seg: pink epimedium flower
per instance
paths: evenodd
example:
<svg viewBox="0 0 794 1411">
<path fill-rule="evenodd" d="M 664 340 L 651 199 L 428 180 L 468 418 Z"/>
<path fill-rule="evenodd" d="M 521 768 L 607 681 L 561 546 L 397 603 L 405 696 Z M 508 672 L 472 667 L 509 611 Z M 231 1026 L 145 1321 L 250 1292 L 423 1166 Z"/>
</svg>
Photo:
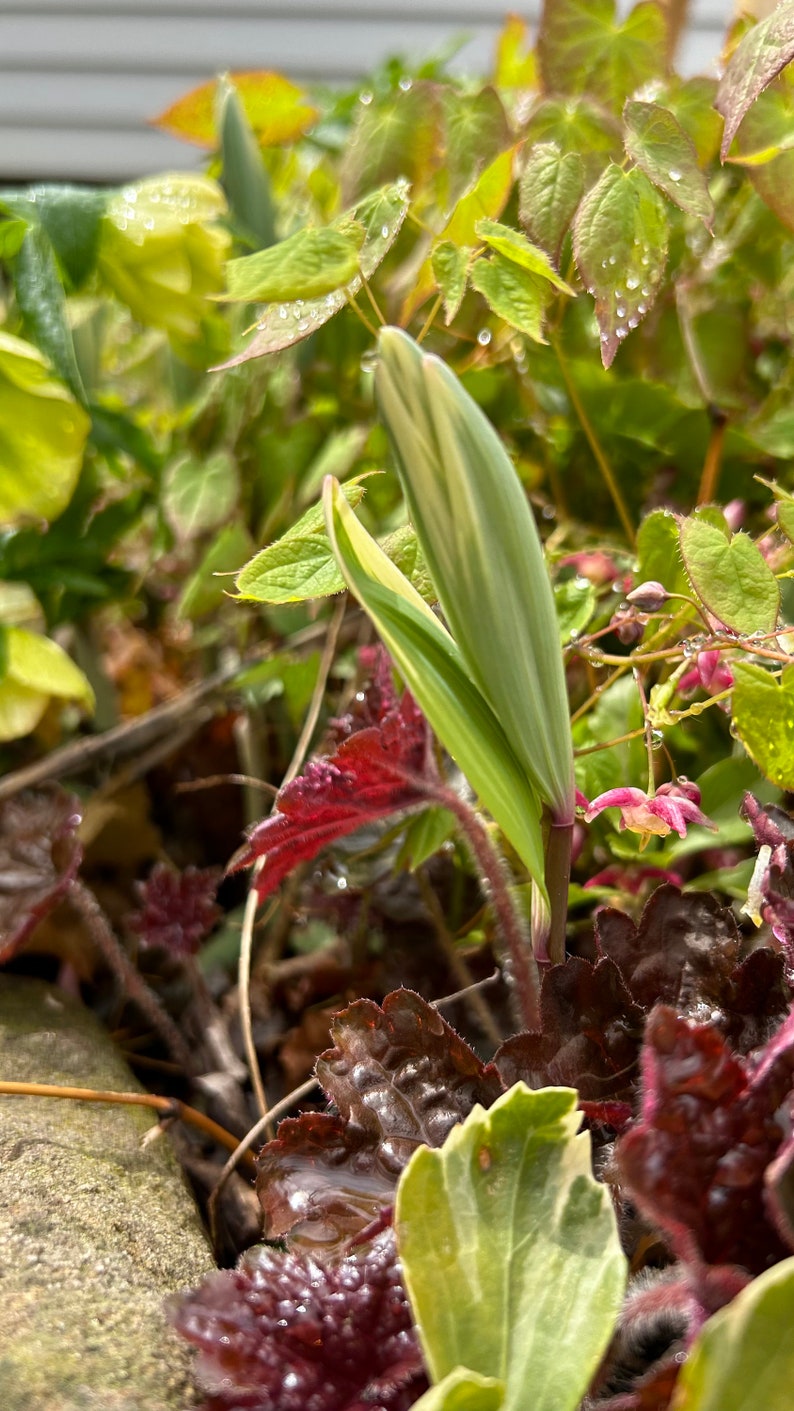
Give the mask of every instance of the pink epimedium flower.
<svg viewBox="0 0 794 1411">
<path fill-rule="evenodd" d="M 685 696 L 692 693 L 700 687 L 713 696 L 733 688 L 734 678 L 731 669 L 722 659 L 719 650 L 710 649 L 699 652 L 693 666 L 681 678 L 678 684 L 679 695 Z"/>
<path fill-rule="evenodd" d="M 585 821 L 590 822 L 606 808 L 617 807 L 621 813 L 619 827 L 641 834 L 640 849 L 644 848 L 652 836 L 665 836 L 674 830 L 683 838 L 690 824 L 700 825 L 716 831 L 716 826 L 700 809 L 700 792 L 696 785 L 682 777 L 674 782 L 661 785 L 652 796 L 637 788 L 628 786 L 612 789 L 600 795 L 590 803 L 585 814 Z"/>
</svg>

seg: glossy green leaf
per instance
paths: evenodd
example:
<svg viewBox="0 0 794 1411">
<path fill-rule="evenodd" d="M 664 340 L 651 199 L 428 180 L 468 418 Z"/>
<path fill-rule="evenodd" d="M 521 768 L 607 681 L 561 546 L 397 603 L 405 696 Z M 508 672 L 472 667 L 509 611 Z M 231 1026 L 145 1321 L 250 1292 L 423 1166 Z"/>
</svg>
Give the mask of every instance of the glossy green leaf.
<svg viewBox="0 0 794 1411">
<path fill-rule="evenodd" d="M 451 371 L 438 358 L 427 355 L 400 329 L 383 329 L 380 335 L 380 358 L 375 376 L 377 398 L 406 496 L 410 517 L 422 546 L 445 616 L 472 678 L 493 709 L 535 789 L 561 820 L 572 816 L 573 794 L 569 711 L 553 595 L 536 526 L 523 489 L 496 432 Z"/>
<path fill-rule="evenodd" d="M 244 233 L 253 238 L 258 248 L 267 248 L 275 243 L 275 214 L 270 178 L 265 168 L 260 148 L 246 114 L 244 105 L 231 79 L 226 75 L 218 79 L 218 128 L 220 136 L 222 168 L 222 182 L 230 210 Z"/>
<path fill-rule="evenodd" d="M 378 185 L 405 177 L 418 186 L 431 181 L 441 161 L 444 143 L 443 114 L 437 85 L 416 80 L 407 90 L 399 87 L 392 93 L 378 95 L 378 99 L 368 104 L 358 104 L 350 134 L 341 157 L 340 176 L 344 200 L 348 201 Z"/>
<path fill-rule="evenodd" d="M 335 482 L 329 478 L 324 493 L 328 533 L 348 585 L 370 617 L 386 647 L 442 744 L 450 753 L 527 868 L 545 897 L 543 849 L 539 802 L 492 709 L 478 689 L 454 641 L 431 610 L 356 519 Z"/>
<path fill-rule="evenodd" d="M 17 218 L 9 218 L 0 222 L 0 259 L 8 260 L 18 253 L 29 227 L 25 220 Z"/>
<path fill-rule="evenodd" d="M 240 302 L 265 302 L 315 299 L 330 293 L 351 281 L 358 271 L 359 252 L 364 239 L 364 228 L 353 225 L 345 232 L 329 228 L 303 228 L 287 239 L 257 253 L 230 261 L 226 267 L 227 289 L 224 299 Z"/>
<path fill-rule="evenodd" d="M 731 160 L 746 165 L 749 178 L 761 198 L 789 230 L 794 229 L 794 153 L 791 149 L 794 131 L 794 94 L 789 86 L 781 82 L 760 95 L 747 114 L 737 135 Z"/>
<path fill-rule="evenodd" d="M 438 243 L 433 250 L 431 257 L 432 271 L 438 288 L 443 297 L 443 303 L 445 322 L 449 324 L 458 312 L 466 290 L 470 263 L 473 251 L 468 247 L 460 246 L 449 240 Z"/>
<path fill-rule="evenodd" d="M 476 92 L 462 92 L 452 85 L 444 84 L 438 91 L 444 117 L 444 150 L 440 172 L 442 178 L 446 206 L 471 184 L 472 175 L 479 173 L 501 153 L 511 146 L 513 140 L 510 125 L 502 102 L 494 87 L 487 86 Z"/>
<path fill-rule="evenodd" d="M 582 633 L 592 618 L 596 604 L 596 596 L 594 587 L 589 581 L 573 578 L 554 585 L 554 596 L 561 643 L 565 645 Z"/>
<path fill-rule="evenodd" d="M 64 293 L 49 239 L 41 227 L 33 224 L 27 231 L 12 267 L 18 306 L 23 317 L 25 331 L 52 365 L 57 374 L 81 403 L 85 404 L 86 396 L 76 359 L 72 334 L 68 321 Z"/>
<path fill-rule="evenodd" d="M 437 1150 L 421 1146 L 400 1178 L 395 1207 L 395 1229 L 403 1272 L 430 1375 L 438 1383 L 461 1365 L 505 1382 L 504 1411 L 576 1411 L 611 1336 L 626 1282 L 626 1269 L 608 1189 L 592 1177 L 589 1134 L 578 1132 L 577 1093 L 567 1088 L 530 1089 L 519 1083 L 485 1111 L 478 1105 Z"/>
<path fill-rule="evenodd" d="M 345 580 L 338 566 L 326 532 L 323 505 L 318 503 L 309 508 L 282 538 L 261 551 L 242 568 L 235 579 L 235 585 L 241 600 L 271 603 L 287 603 L 305 601 L 344 591 Z M 362 485 L 351 483 L 342 487 L 341 492 L 349 504 L 356 506 L 364 496 Z"/>
<path fill-rule="evenodd" d="M 414 1411 L 499 1411 L 504 1402 L 504 1384 L 496 1378 L 484 1377 L 464 1367 L 457 1367 L 440 1382 L 427 1390 L 413 1405 Z"/>
<path fill-rule="evenodd" d="M 690 1351 L 677 1382 L 672 1404 L 675 1411 L 762 1411 L 790 1411 L 794 1381 L 794 1344 L 790 1335 L 794 1317 L 794 1259 L 788 1258 L 758 1276 L 726 1306 L 706 1322 Z"/>
<path fill-rule="evenodd" d="M 531 274 L 498 253 L 489 258 L 481 258 L 475 261 L 470 273 L 470 285 L 484 297 L 490 309 L 507 323 L 537 342 L 542 343 L 546 341 L 543 336 L 544 317 L 551 295 L 549 287 L 539 276 Z"/>
<path fill-rule="evenodd" d="M 575 291 L 565 282 L 553 267 L 546 252 L 531 244 L 523 234 L 497 221 L 484 219 L 477 223 L 475 229 L 477 237 L 493 250 L 520 268 L 546 280 L 556 289 L 571 296 L 575 296 Z"/>
<path fill-rule="evenodd" d="M 256 325 L 256 334 L 242 351 L 222 365 L 229 368 L 291 346 L 314 333 L 338 313 L 348 303 L 348 294 L 356 294 L 361 287 L 363 278 L 369 279 L 390 250 L 399 233 L 408 210 L 410 188 L 406 181 L 398 181 L 363 199 L 335 223 L 348 233 L 353 221 L 365 229 L 364 239 L 359 251 L 357 265 L 360 271 L 349 283 L 321 297 L 274 303 L 264 309 Z"/>
<path fill-rule="evenodd" d="M 794 665 L 785 668 L 779 681 L 760 665 L 740 661 L 734 668 L 735 683 L 732 698 L 733 728 L 750 756 L 766 778 L 786 791 L 794 790 Z"/>
<path fill-rule="evenodd" d="M 59 646 L 48 638 L 22 628 L 4 627 L 0 631 L 0 742 L 20 738 L 35 728 L 52 698 L 75 701 L 90 711 L 94 706 L 94 694 L 86 677 Z"/>
<path fill-rule="evenodd" d="M 642 171 L 636 167 L 626 172 L 613 162 L 582 201 L 574 223 L 574 251 L 577 264 L 588 291 L 595 295 L 597 320 L 600 328 L 602 361 L 605 367 L 610 367 L 620 344 L 645 316 L 656 299 L 666 264 L 669 228 L 664 202 Z"/>
<path fill-rule="evenodd" d="M 681 563 L 679 547 L 679 522 L 673 514 L 664 510 L 654 510 L 644 518 L 638 529 L 636 548 L 638 559 L 638 567 L 635 577 L 637 583 L 652 581 L 660 582 L 669 592 L 688 593 L 689 585 Z"/>
<path fill-rule="evenodd" d="M 588 94 L 609 109 L 619 112 L 627 98 L 639 87 L 661 77 L 664 73 L 667 44 L 666 18 L 661 8 L 653 3 L 639 3 L 622 22 L 616 15 L 614 0 L 555 0 L 545 6 L 538 37 L 538 56 L 542 81 L 546 91 L 559 94 Z"/>
<path fill-rule="evenodd" d="M 109 194 L 106 188 L 63 183 L 35 185 L 29 193 L 35 203 L 36 218 L 48 237 L 60 267 L 72 289 L 80 289 L 93 272 L 96 265 L 102 216 L 108 203 Z"/>
<path fill-rule="evenodd" d="M 550 96 L 541 100 L 534 109 L 525 130 L 525 146 L 530 148 L 536 144 L 555 143 L 564 155 L 577 154 L 582 161 L 586 186 L 592 184 L 598 177 L 610 158 L 620 160 L 622 149 L 621 129 L 617 117 L 604 111 L 601 107 L 584 98 L 572 96 L 564 97 Z"/>
<path fill-rule="evenodd" d="M 228 452 L 220 451 L 202 461 L 190 455 L 183 455 L 167 469 L 164 475 L 161 502 L 164 516 L 180 542 L 187 542 L 206 532 L 223 524 L 231 517 L 239 498 L 239 480 L 235 462 Z"/>
<path fill-rule="evenodd" d="M 774 575 L 757 546 L 744 532 L 727 539 L 720 528 L 692 515 L 680 523 L 680 547 L 687 575 L 699 599 L 713 616 L 732 632 L 748 635 L 772 631 L 776 625 L 780 603 L 780 591 Z"/>
<path fill-rule="evenodd" d="M 519 186 L 519 218 L 530 237 L 548 252 L 552 259 L 557 260 L 564 237 L 568 230 L 584 189 L 584 162 L 579 152 L 562 152 L 556 143 L 539 143 L 530 150 L 521 175 Z"/>
<path fill-rule="evenodd" d="M 52 520 L 64 510 L 77 482 L 90 425 L 89 418 L 63 385 L 56 381 L 42 355 L 30 344 L 0 331 L 0 525 L 16 525 L 32 520 Z"/>
<path fill-rule="evenodd" d="M 698 75 L 683 80 L 675 76 L 666 87 L 663 100 L 695 146 L 699 164 L 704 167 L 710 164 L 718 153 L 723 122 L 713 106 L 717 90 L 717 78 Z"/>
<path fill-rule="evenodd" d="M 668 198 L 686 212 L 702 220 L 710 229 L 714 219 L 714 208 L 705 177 L 698 165 L 696 148 L 671 111 L 657 103 L 629 100 L 624 107 L 624 143 L 627 154 Z"/>
<path fill-rule="evenodd" d="M 770 15 L 752 28 L 736 47 L 722 77 L 714 106 L 726 118 L 721 147 L 721 158 L 725 160 L 732 141 L 749 109 L 762 92 L 794 57 L 794 0 L 782 0 Z"/>
</svg>

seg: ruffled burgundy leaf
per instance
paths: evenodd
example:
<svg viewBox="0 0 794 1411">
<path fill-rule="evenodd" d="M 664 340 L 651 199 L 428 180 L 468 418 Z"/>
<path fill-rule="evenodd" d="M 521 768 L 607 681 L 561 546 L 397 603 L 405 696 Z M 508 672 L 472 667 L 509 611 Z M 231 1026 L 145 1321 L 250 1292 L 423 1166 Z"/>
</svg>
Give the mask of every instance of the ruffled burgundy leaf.
<svg viewBox="0 0 794 1411">
<path fill-rule="evenodd" d="M 200 1288 L 181 1298 L 174 1310 L 174 1321 L 180 1334 L 199 1348 L 198 1377 L 208 1396 L 206 1411 L 362 1411 L 405 1411 L 428 1386 L 390 1231 L 366 1250 L 332 1265 L 292 1251 L 284 1253 L 261 1247 L 248 1251 L 235 1271 L 213 1273 Z"/>
<path fill-rule="evenodd" d="M 202 942 L 220 919 L 222 912 L 215 899 L 221 874 L 218 869 L 189 866 L 182 871 L 162 863 L 156 863 L 145 882 L 136 883 L 136 887 L 141 904 L 140 909 L 128 917 L 128 924 L 144 945 L 162 947 L 177 955 L 194 955 Z"/>
<path fill-rule="evenodd" d="M 645 1013 L 631 998 L 615 962 L 605 957 L 594 966 L 582 958 L 571 958 L 564 964 L 551 966 L 543 976 L 541 996 L 542 1032 L 523 1033 L 506 1040 L 493 1060 L 507 1088 L 519 1080 L 534 1088 L 552 1085 L 573 1086 L 582 1098 L 595 1103 L 630 1102 L 636 1082 L 639 1051 Z M 615 1109 L 610 1115 L 618 1115 L 623 1109 Z"/>
<path fill-rule="evenodd" d="M 765 1192 L 766 1171 L 780 1151 L 785 1135 L 778 1116 L 790 1097 L 794 1067 L 794 1040 L 791 1020 L 786 1020 L 755 1063 L 734 1055 L 715 1025 L 695 1024 L 660 1006 L 647 1021 L 643 1058 L 643 1102 L 641 1119 L 618 1141 L 615 1158 L 620 1180 L 646 1216 L 665 1231 L 677 1256 L 690 1264 L 735 1265 L 756 1275 L 790 1252 L 770 1217 Z"/>
<path fill-rule="evenodd" d="M 428 728 L 424 717 L 408 691 L 397 704 L 381 694 L 381 714 L 376 724 L 359 728 L 342 741 L 333 755 L 310 763 L 303 774 L 281 789 L 272 814 L 253 828 L 242 848 L 231 858 L 230 872 L 249 867 L 261 856 L 266 860 L 256 883 L 260 900 L 267 896 L 297 864 L 312 859 L 325 847 L 369 823 L 433 799 L 437 783 L 430 773 L 425 777 L 428 754 Z"/>
<path fill-rule="evenodd" d="M 7 962 L 69 889 L 77 873 L 82 857 L 82 849 L 77 834 L 80 816 L 78 799 L 57 787 L 53 786 L 19 794 L 0 805 L 0 963 Z"/>
<path fill-rule="evenodd" d="M 478 1103 L 488 1107 L 504 1089 L 494 1065 L 484 1065 L 435 1008 L 412 991 L 402 989 L 387 996 L 382 1007 L 370 1000 L 357 1000 L 335 1017 L 331 1032 L 335 1045 L 320 1056 L 316 1069 L 318 1079 L 337 1110 L 336 1114 L 307 1114 L 280 1124 L 277 1139 L 264 1147 L 259 1159 L 258 1191 L 271 1237 L 292 1231 L 292 1238 L 338 1246 L 392 1200 L 398 1176 L 419 1144 L 440 1147 L 451 1129 Z"/>
</svg>

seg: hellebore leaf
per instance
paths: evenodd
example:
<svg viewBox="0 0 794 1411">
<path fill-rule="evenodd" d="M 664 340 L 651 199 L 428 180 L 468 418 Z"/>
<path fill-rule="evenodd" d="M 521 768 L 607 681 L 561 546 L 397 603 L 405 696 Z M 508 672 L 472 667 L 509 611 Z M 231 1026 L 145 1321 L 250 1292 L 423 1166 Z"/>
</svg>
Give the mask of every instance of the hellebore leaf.
<svg viewBox="0 0 794 1411">
<path fill-rule="evenodd" d="M 338 1112 L 306 1114 L 280 1123 L 277 1137 L 263 1148 L 259 1160 L 258 1194 L 265 1213 L 268 1238 L 287 1235 L 313 1247 L 338 1248 L 392 1202 L 398 1176 L 421 1142 L 437 1147 L 478 1102 L 489 1106 L 500 1094 L 503 1086 L 493 1065 L 484 1065 L 434 1008 L 410 990 L 399 990 L 387 996 L 382 1007 L 369 1000 L 356 1001 L 335 1017 L 332 1029 L 334 1047 L 319 1056 L 317 1078 Z"/>
<path fill-rule="evenodd" d="M 732 141 L 744 117 L 756 99 L 781 71 L 794 57 L 794 3 L 790 0 L 783 0 L 766 19 L 757 24 L 746 34 L 733 53 L 720 82 L 714 106 L 726 118 L 720 153 L 722 161 L 726 159 Z"/>
<path fill-rule="evenodd" d="M 437 357 L 428 356 L 399 329 L 385 328 L 379 335 L 380 358 L 375 376 L 376 394 L 414 525 L 453 636 L 472 679 L 498 719 L 513 752 L 539 795 L 561 824 L 573 819 L 573 759 L 567 696 L 554 599 L 538 533 L 525 494 L 496 432 L 454 375 Z"/>
<path fill-rule="evenodd" d="M 608 1193 L 590 1174 L 589 1136 L 577 1133 L 576 1093 L 564 1088 L 535 1092 L 518 1083 L 486 1112 L 477 1106 L 438 1151 L 420 1147 L 400 1179 L 395 1210 L 396 1241 L 430 1377 L 437 1383 L 462 1366 L 505 1383 L 505 1411 L 532 1405 L 534 1411 L 575 1411 L 610 1338 L 625 1284 L 626 1266 Z"/>
<path fill-rule="evenodd" d="M 22 944 L 69 890 L 82 860 L 82 849 L 77 834 L 80 817 L 78 800 L 55 786 L 17 795 L 0 805 L 0 964 L 10 960 Z"/>
<path fill-rule="evenodd" d="M 786 1259 L 760 1275 L 705 1324 L 690 1350 L 678 1379 L 674 1403 L 675 1411 L 755 1411 L 762 1406 L 765 1411 L 789 1411 L 794 1373 L 794 1351 L 790 1334 L 794 1312 L 794 1259 Z"/>
<path fill-rule="evenodd" d="M 772 632 L 776 624 L 780 605 L 780 590 L 774 575 L 757 546 L 746 534 L 741 532 L 728 539 L 718 526 L 693 516 L 682 520 L 680 526 L 680 547 L 686 571 L 695 592 L 709 612 L 730 631 L 741 634 Z"/>
<path fill-rule="evenodd" d="M 26 521 L 57 518 L 69 502 L 81 468 L 84 448 L 90 427 L 89 417 L 61 383 L 56 380 L 42 355 L 32 345 L 0 331 L 0 525 L 15 526 Z"/>
<path fill-rule="evenodd" d="M 406 1411 L 428 1385 L 390 1230 L 366 1249 L 332 1264 L 292 1250 L 284 1252 L 260 1246 L 246 1252 L 236 1270 L 212 1273 L 199 1288 L 173 1300 L 172 1317 L 179 1333 L 200 1350 L 199 1376 L 209 1392 L 212 1411 L 273 1407 L 283 1411 L 351 1411 L 371 1404 L 385 1411 Z"/>
<path fill-rule="evenodd" d="M 545 896 L 543 851 L 539 803 L 488 701 L 480 693 L 454 641 L 421 597 L 366 532 L 344 500 L 335 482 L 328 480 L 324 489 L 329 536 L 350 588 L 372 619 L 380 636 L 438 736 L 518 854 Z"/>
</svg>

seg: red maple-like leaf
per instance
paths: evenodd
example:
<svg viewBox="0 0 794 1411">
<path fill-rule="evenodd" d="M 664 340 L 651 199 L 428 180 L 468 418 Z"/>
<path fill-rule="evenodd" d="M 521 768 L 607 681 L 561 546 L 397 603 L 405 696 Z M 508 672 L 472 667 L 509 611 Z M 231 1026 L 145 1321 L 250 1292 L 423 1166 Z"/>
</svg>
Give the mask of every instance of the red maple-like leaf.
<svg viewBox="0 0 794 1411">
<path fill-rule="evenodd" d="M 260 856 L 267 859 L 255 883 L 261 902 L 298 863 L 311 860 L 326 846 L 372 822 L 436 798 L 439 786 L 428 758 L 429 731 L 424 717 L 408 691 L 398 701 L 380 663 L 373 684 L 364 699 L 365 710 L 336 724 L 336 735 L 348 733 L 332 755 L 310 763 L 303 774 L 284 787 L 277 797 L 273 814 L 254 827 L 228 866 L 231 872 L 251 866 Z"/>
<path fill-rule="evenodd" d="M 22 944 L 68 891 L 77 873 L 82 857 L 82 849 L 76 832 L 81 819 L 78 800 L 58 787 L 51 786 L 35 791 L 28 791 L 11 798 L 0 807 L 0 964 L 10 960 Z"/>
</svg>

